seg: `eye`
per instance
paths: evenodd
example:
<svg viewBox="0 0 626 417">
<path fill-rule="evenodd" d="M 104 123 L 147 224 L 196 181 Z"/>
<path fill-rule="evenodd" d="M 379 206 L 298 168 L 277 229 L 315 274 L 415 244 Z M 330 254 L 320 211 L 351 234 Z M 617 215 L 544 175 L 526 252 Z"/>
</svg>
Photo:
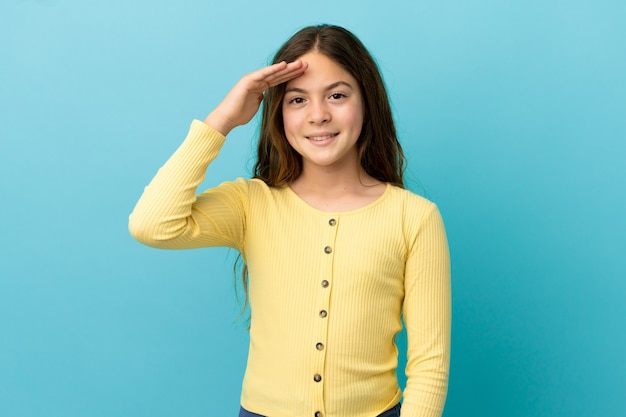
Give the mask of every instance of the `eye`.
<svg viewBox="0 0 626 417">
<path fill-rule="evenodd" d="M 334 93 L 330 95 L 330 98 L 333 100 L 339 100 L 346 97 L 346 95 L 342 93 Z"/>
<path fill-rule="evenodd" d="M 289 105 L 290 104 L 302 104 L 304 102 L 304 98 L 300 97 L 295 97 L 288 100 Z"/>
</svg>

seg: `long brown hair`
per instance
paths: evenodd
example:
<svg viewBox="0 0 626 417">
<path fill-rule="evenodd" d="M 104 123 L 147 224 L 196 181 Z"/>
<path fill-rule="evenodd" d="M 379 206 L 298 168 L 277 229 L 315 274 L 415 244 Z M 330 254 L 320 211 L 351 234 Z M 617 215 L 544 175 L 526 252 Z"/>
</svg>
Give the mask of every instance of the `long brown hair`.
<svg viewBox="0 0 626 417">
<path fill-rule="evenodd" d="M 357 80 L 364 100 L 364 124 L 357 144 L 361 164 L 367 174 L 380 181 L 387 182 L 400 187 L 404 187 L 403 177 L 405 165 L 405 157 L 397 136 L 388 96 L 376 62 L 359 39 L 349 31 L 339 26 L 326 25 L 304 27 L 290 38 L 277 52 L 272 63 L 291 62 L 311 51 L 316 51 L 325 55 L 340 65 Z M 254 177 L 262 180 L 270 186 L 282 186 L 298 178 L 302 170 L 302 158 L 289 144 L 284 132 L 282 105 L 285 92 L 285 83 L 270 88 L 266 93 L 263 104 L 261 126 L 256 163 L 254 169 Z"/>
<path fill-rule="evenodd" d="M 357 80 L 364 102 L 364 124 L 357 144 L 360 162 L 367 174 L 380 181 L 389 183 L 404 188 L 403 176 L 405 167 L 405 156 L 398 140 L 388 97 L 384 83 L 376 62 L 359 39 L 349 31 L 339 26 L 327 25 L 318 25 L 303 28 L 290 38 L 277 52 L 272 63 L 291 62 L 311 51 L 316 51 L 325 55 L 340 65 Z M 284 83 L 267 90 L 263 101 L 261 126 L 254 177 L 262 180 L 269 186 L 276 187 L 285 185 L 299 177 L 302 171 L 302 158 L 289 144 L 285 135 L 283 122 L 282 105 L 285 92 Z M 242 314 L 248 305 L 248 281 L 247 268 L 244 262 L 241 273 L 242 283 L 245 295 Z M 235 264 L 235 275 L 241 260 L 239 256 Z"/>
</svg>

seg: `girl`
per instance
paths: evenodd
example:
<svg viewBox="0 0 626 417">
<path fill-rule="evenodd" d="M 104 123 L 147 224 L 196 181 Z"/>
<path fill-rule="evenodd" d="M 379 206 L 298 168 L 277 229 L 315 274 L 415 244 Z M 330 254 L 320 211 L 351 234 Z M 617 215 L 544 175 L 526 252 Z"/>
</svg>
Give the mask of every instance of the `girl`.
<svg viewBox="0 0 626 417">
<path fill-rule="evenodd" d="M 345 28 L 323 25 L 302 29 L 282 46 L 271 65 L 244 76 L 203 122 L 194 121 L 184 142 L 149 184 L 130 217 L 130 231 L 138 241 L 154 247 L 171 249 L 223 246 L 235 248 L 243 255 L 249 280 L 245 280 L 251 312 L 249 357 L 242 390 L 240 416 L 307 417 L 441 416 L 447 390 L 450 336 L 450 277 L 448 247 L 441 217 L 434 204 L 402 188 L 404 156 L 397 138 L 388 99 L 377 65 L 360 41 Z M 262 121 L 254 179 L 237 179 L 195 195 L 195 191 L 231 129 L 249 122 L 263 102 Z M 394 340 L 404 318 L 408 339 L 407 383 L 403 397 L 396 378 L 397 350 Z"/>
</svg>

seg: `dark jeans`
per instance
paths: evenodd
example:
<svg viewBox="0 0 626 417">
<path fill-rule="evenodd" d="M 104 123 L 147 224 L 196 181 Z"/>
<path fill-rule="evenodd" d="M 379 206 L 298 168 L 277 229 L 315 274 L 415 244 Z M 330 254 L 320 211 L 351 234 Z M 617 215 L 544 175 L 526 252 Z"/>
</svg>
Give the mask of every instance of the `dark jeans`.
<svg viewBox="0 0 626 417">
<path fill-rule="evenodd" d="M 399 417 L 400 415 L 400 408 L 401 406 L 399 402 L 397 405 L 386 411 L 378 415 L 377 417 Z M 261 415 L 250 412 L 241 407 L 240 410 L 239 417 L 266 417 Z"/>
</svg>

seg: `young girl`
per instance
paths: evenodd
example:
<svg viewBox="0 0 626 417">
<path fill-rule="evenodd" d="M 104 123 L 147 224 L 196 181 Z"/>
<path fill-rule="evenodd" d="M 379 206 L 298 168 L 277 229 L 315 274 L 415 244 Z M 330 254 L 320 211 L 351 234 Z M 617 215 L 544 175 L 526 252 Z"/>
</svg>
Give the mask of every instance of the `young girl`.
<svg viewBox="0 0 626 417">
<path fill-rule="evenodd" d="M 243 255 L 249 279 L 246 284 L 251 312 L 249 357 L 242 390 L 240 416 L 309 417 L 441 416 L 447 390 L 450 338 L 450 276 L 448 246 L 441 217 L 434 204 L 402 188 L 404 156 L 397 138 L 387 95 L 377 65 L 360 41 L 345 28 L 323 25 L 302 29 L 282 46 L 271 65 L 244 76 L 203 122 L 193 121 L 187 138 L 149 184 L 130 217 L 130 231 L 138 241 L 154 247 L 171 249 L 223 246 L 235 248 Z M 249 122 L 263 102 L 262 121 L 254 179 L 237 179 L 195 195 L 195 191 L 231 129 Z M 402 396 L 396 374 L 398 352 L 394 341 L 404 319 L 408 340 L 407 384 Z"/>
</svg>

